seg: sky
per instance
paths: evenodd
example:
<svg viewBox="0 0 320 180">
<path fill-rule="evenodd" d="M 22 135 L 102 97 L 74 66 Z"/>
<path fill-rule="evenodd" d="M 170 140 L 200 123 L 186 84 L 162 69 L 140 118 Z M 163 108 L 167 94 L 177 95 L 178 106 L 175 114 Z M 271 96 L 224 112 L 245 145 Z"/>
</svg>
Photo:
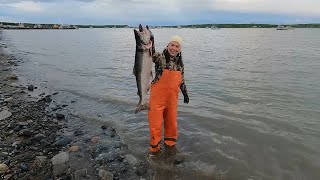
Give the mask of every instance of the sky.
<svg viewBox="0 0 320 180">
<path fill-rule="evenodd" d="M 243 23 L 284 24 L 315 23 L 320 23 L 320 0 L 0 0 L 0 22 L 18 22 L 64 24 L 103 25 L 110 24 L 114 24 L 134 26 L 138 24 L 159 25 L 177 25 L 200 24 L 215 24 L 232 23 L 239 24 Z"/>
</svg>

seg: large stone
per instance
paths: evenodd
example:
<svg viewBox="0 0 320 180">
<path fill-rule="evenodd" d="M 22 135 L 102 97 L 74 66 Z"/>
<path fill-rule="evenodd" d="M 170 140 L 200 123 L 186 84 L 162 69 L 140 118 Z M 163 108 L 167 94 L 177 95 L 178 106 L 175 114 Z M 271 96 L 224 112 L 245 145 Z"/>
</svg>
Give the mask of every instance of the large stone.
<svg viewBox="0 0 320 180">
<path fill-rule="evenodd" d="M 63 137 L 63 138 L 56 142 L 55 143 L 56 146 L 65 146 L 72 142 L 72 139 L 71 139 L 67 137 Z"/>
<path fill-rule="evenodd" d="M 33 85 L 29 85 L 28 88 L 29 91 L 33 91 L 34 90 L 34 86 Z"/>
<path fill-rule="evenodd" d="M 54 177 L 60 176 L 66 173 L 67 173 L 68 169 L 68 166 L 65 164 L 57 164 L 53 165 L 52 169 Z"/>
<path fill-rule="evenodd" d="M 110 172 L 106 171 L 102 169 L 100 169 L 98 175 L 99 173 L 99 178 L 102 180 L 113 180 L 113 174 Z"/>
<path fill-rule="evenodd" d="M 51 159 L 53 165 L 57 165 L 67 163 L 69 160 L 69 156 L 67 152 L 62 152 L 58 154 Z"/>
<path fill-rule="evenodd" d="M 45 165 L 47 160 L 47 157 L 45 156 L 36 156 L 35 160 L 35 164 L 39 167 L 41 167 Z"/>
<path fill-rule="evenodd" d="M 0 174 L 3 174 L 9 170 L 8 166 L 5 164 L 0 164 Z"/>
<path fill-rule="evenodd" d="M 69 152 L 78 152 L 80 148 L 78 147 L 80 146 L 72 146 L 69 148 Z"/>
<path fill-rule="evenodd" d="M 42 140 L 43 139 L 47 137 L 43 134 L 40 133 L 34 136 L 34 138 L 38 141 Z"/>
<path fill-rule="evenodd" d="M 125 154 L 125 159 L 127 160 L 130 165 L 136 165 L 138 162 L 136 158 L 132 155 L 131 154 L 127 154 L 126 156 Z"/>
<path fill-rule="evenodd" d="M 11 83 L 11 85 L 9 86 L 14 87 L 18 87 L 20 86 L 16 83 Z"/>
<path fill-rule="evenodd" d="M 0 112 L 0 120 L 3 120 L 11 116 L 13 114 L 11 112 L 7 110 L 4 110 Z"/>
<path fill-rule="evenodd" d="M 7 78 L 7 79 L 12 80 L 18 80 L 18 79 L 17 75 L 13 74 L 11 76 L 10 74 Z"/>
<path fill-rule="evenodd" d="M 80 170 L 76 170 L 74 173 L 74 179 L 77 180 L 82 180 L 82 177 L 86 177 L 87 175 L 87 169 L 78 169 Z"/>
</svg>

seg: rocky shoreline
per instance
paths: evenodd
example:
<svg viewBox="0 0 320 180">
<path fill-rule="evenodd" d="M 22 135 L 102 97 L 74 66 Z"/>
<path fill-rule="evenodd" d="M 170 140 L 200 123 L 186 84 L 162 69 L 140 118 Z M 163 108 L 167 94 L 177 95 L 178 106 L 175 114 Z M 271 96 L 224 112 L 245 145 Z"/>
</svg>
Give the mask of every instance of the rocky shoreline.
<svg viewBox="0 0 320 180">
<path fill-rule="evenodd" d="M 41 87 L 36 87 L 31 84 L 24 86 L 19 84 L 19 77 L 14 74 L 14 67 L 19 65 L 21 61 L 17 60 L 13 55 L 7 54 L 2 50 L 7 46 L 1 40 L 1 33 L 0 36 L 0 141 L 0 179 L 23 179 L 27 180 L 72 179 L 76 180 L 89 179 L 100 179 L 104 180 L 119 179 L 153 179 L 154 175 L 147 161 L 140 161 L 129 153 L 128 147 L 121 139 L 114 127 L 106 124 L 96 123 L 89 124 L 82 121 L 81 118 L 70 112 L 67 109 L 68 104 L 57 104 L 54 100 L 54 96 L 60 92 L 56 92 L 48 95 L 44 91 L 36 96 L 31 96 L 32 92 L 37 91 L 41 91 Z M 90 129 L 95 129 L 95 131 L 90 131 Z"/>
</svg>

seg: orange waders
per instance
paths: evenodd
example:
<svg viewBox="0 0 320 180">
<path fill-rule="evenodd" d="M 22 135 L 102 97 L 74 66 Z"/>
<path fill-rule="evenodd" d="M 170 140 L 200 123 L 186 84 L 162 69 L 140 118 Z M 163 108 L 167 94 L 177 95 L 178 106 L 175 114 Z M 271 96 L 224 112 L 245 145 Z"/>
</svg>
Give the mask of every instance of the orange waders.
<svg viewBox="0 0 320 180">
<path fill-rule="evenodd" d="M 160 145 L 162 133 L 162 122 L 164 119 L 164 143 L 169 146 L 172 146 L 176 144 L 177 136 L 178 135 L 177 128 L 177 110 L 179 90 L 182 80 L 182 76 L 181 71 L 170 71 L 165 68 L 161 76 L 157 83 L 151 85 L 151 90 L 150 94 L 149 107 L 148 117 L 150 132 L 150 152 L 156 152 L 160 150 Z"/>
</svg>

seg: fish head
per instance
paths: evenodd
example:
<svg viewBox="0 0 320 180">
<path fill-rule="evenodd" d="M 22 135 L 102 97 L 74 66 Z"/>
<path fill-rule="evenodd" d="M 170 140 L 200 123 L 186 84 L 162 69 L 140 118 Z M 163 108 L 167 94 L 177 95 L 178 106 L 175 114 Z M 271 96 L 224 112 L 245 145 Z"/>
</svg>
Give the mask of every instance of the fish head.
<svg viewBox="0 0 320 180">
<path fill-rule="evenodd" d="M 144 29 L 140 23 L 138 30 L 134 29 L 134 31 L 136 43 L 137 46 L 141 46 L 145 49 L 150 49 L 152 47 L 153 43 L 152 43 L 154 38 L 153 35 L 148 26 L 147 25 Z"/>
</svg>

